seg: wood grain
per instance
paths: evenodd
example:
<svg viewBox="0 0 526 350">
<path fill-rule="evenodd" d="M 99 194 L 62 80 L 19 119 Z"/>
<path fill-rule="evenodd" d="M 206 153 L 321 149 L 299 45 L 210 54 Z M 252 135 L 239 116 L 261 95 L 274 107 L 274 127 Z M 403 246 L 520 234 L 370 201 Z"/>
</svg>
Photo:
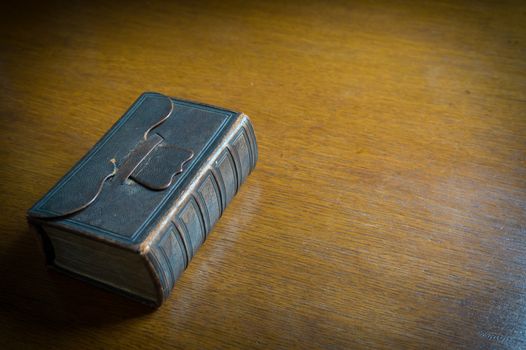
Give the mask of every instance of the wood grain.
<svg viewBox="0 0 526 350">
<path fill-rule="evenodd" d="M 24 2 L 2 5 L 0 47 L 0 245 L 0 336 L 3 348 L 251 348 L 438 348 L 499 349 L 526 348 L 526 11 L 525 2 L 409 1 L 348 1 L 195 2 L 57 2 L 34 4 Z M 258 165 L 201 248 L 165 305 L 154 313 L 127 300 L 44 269 L 42 258 L 25 222 L 25 210 L 51 187 L 100 137 L 142 91 L 153 91 L 241 110 L 251 116 L 258 139 L 260 156 Z"/>
</svg>

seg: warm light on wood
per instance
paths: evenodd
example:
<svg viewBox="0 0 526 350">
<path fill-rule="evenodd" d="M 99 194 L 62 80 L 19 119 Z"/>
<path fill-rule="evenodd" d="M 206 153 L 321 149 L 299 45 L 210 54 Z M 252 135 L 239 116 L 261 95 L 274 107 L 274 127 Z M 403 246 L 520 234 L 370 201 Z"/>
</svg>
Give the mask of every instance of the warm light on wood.
<svg viewBox="0 0 526 350">
<path fill-rule="evenodd" d="M 2 348 L 41 348 L 52 345 L 64 349 L 122 348 L 248 349 L 463 348 L 517 349 L 526 346 L 526 8 L 524 2 L 387 2 L 303 1 L 247 2 L 104 2 L 96 3 L 28 4 L 21 2 L 0 9 L 0 161 L 0 335 Z M 259 155 L 257 166 L 240 189 L 162 307 L 156 313 L 123 298 L 44 269 L 38 247 L 26 224 L 25 211 L 91 148 L 142 91 L 153 91 L 242 111 L 251 117 L 257 136 Z"/>
</svg>

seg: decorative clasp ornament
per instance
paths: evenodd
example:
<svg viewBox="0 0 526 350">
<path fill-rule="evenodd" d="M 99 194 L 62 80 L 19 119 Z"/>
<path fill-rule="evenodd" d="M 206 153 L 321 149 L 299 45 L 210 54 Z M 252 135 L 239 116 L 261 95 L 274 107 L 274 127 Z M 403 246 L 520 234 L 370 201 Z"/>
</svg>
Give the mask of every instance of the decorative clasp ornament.
<svg viewBox="0 0 526 350">
<path fill-rule="evenodd" d="M 79 212 L 85 209 L 95 202 L 103 190 L 106 183 L 110 186 L 125 186 L 130 184 L 129 179 L 151 190 L 160 191 L 167 189 L 172 183 L 175 176 L 183 172 L 185 166 L 194 156 L 193 150 L 179 147 L 175 145 L 167 143 L 162 135 L 158 133 L 151 134 L 152 131 L 163 123 L 172 116 L 175 107 L 171 98 L 165 96 L 170 103 L 170 109 L 168 113 L 146 130 L 142 138 L 131 152 L 121 161 L 115 159 L 107 160 L 113 164 L 113 171 L 102 178 L 99 184 L 96 188 L 96 192 L 88 196 L 83 204 L 79 206 L 65 211 L 57 215 L 43 215 L 38 217 L 45 218 L 58 218 L 68 216 Z"/>
</svg>

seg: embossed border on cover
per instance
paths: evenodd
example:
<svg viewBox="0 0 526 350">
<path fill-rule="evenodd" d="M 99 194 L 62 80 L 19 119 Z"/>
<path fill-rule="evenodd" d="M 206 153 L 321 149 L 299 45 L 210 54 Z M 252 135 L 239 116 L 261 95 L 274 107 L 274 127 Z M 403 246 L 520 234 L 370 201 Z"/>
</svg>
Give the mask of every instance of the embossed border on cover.
<svg viewBox="0 0 526 350">
<path fill-rule="evenodd" d="M 124 235 L 111 231 L 70 218 L 62 219 L 60 221 L 89 230 L 102 235 L 106 235 L 123 242 L 134 244 L 143 232 L 146 226 L 151 223 L 162 209 L 165 204 L 169 201 L 180 183 L 185 180 L 199 162 L 209 151 L 211 144 L 215 141 L 224 130 L 226 126 L 238 113 L 217 107 L 207 105 L 196 102 L 188 101 L 170 97 L 175 102 L 173 103 L 214 113 L 221 114 L 225 117 L 222 123 L 205 145 L 202 150 L 194 160 L 191 165 L 173 185 L 168 189 L 166 194 L 156 207 L 131 236 Z M 82 168 L 111 138 L 134 114 L 146 98 L 153 96 L 160 96 L 158 93 L 148 92 L 150 93 L 143 93 L 139 98 L 119 120 L 69 172 L 63 177 L 59 181 L 47 194 L 30 209 L 30 211 L 41 212 L 52 215 L 56 213 L 41 209 L 44 204 L 72 178 L 77 174 Z"/>
</svg>

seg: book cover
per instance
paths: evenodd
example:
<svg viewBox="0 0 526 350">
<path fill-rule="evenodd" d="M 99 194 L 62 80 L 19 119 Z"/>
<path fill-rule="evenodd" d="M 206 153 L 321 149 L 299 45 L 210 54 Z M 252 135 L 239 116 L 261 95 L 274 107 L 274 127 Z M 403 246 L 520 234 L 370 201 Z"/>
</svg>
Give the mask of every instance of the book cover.
<svg viewBox="0 0 526 350">
<path fill-rule="evenodd" d="M 213 226 L 256 164 L 258 154 L 255 136 L 251 123 L 246 115 L 218 107 L 172 98 L 156 93 L 144 93 L 82 159 L 40 200 L 28 212 L 28 221 L 40 240 L 48 265 L 101 286 L 133 297 L 150 304 L 159 305 L 167 298 L 175 283 L 205 240 Z"/>
</svg>

